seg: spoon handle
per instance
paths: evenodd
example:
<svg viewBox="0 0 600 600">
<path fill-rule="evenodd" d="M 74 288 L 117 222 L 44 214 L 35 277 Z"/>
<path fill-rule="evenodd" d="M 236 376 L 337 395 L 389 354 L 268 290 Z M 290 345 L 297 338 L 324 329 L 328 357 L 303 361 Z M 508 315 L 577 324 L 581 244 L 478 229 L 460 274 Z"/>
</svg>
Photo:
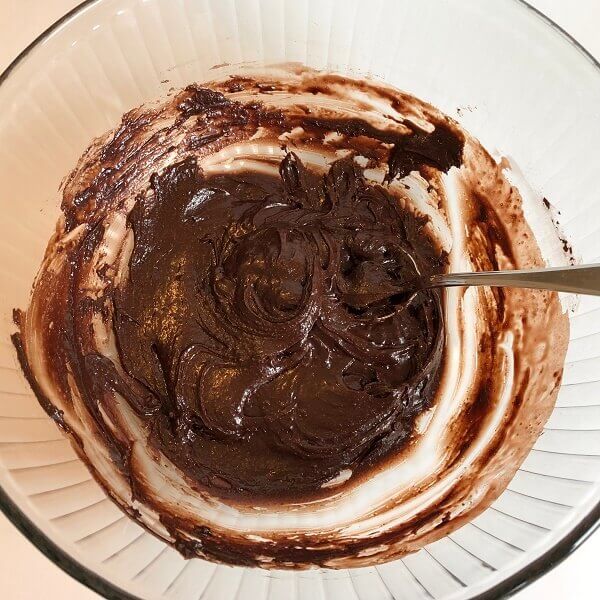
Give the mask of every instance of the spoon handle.
<svg viewBox="0 0 600 600">
<path fill-rule="evenodd" d="M 600 264 L 594 264 L 552 268 L 545 268 L 526 270 L 475 272 L 443 274 L 431 276 L 425 287 L 480 286 L 518 287 L 525 288 L 543 289 L 581 294 L 600 295 Z"/>
</svg>

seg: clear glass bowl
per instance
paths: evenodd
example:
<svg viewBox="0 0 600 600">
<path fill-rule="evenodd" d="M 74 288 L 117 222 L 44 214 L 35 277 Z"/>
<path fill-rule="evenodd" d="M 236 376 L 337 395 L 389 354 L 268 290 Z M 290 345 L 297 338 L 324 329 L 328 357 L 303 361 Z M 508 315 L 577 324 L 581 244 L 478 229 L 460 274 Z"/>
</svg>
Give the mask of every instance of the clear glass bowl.
<svg viewBox="0 0 600 600">
<path fill-rule="evenodd" d="M 600 198 L 598 191 L 600 120 L 600 65 L 557 27 L 520 0 L 499 0 L 491 6 L 478 0 L 110 0 L 90 0 L 69 14 L 26 49 L 0 78 L 0 507 L 41 550 L 70 574 L 108 598 L 194 600 L 280 600 L 491 599 L 516 590 L 556 564 L 594 529 L 600 517 L 600 298 L 582 298 L 571 316 L 571 337 L 559 401 L 544 432 L 507 489 L 489 510 L 451 535 L 402 560 L 377 567 L 343 571 L 276 572 L 220 566 L 200 560 L 184 561 L 180 555 L 124 516 L 105 495 L 34 398 L 17 365 L 11 342 L 13 307 L 26 307 L 31 284 L 58 214 L 58 186 L 92 138 L 117 124 L 122 113 L 175 87 L 212 78 L 211 66 L 222 63 L 298 61 L 319 68 L 379 78 L 429 101 L 457 119 L 488 147 L 510 157 L 520 168 L 538 199 L 545 195 L 556 208 L 556 216 L 577 257 L 588 263 L 600 260 Z"/>
</svg>

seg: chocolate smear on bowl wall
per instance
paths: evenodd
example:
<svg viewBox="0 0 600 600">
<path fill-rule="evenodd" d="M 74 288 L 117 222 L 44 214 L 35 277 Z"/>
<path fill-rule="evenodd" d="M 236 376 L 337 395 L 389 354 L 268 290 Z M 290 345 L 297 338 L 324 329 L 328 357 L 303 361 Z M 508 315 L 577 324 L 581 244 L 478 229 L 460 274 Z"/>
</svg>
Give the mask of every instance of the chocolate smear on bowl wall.
<svg viewBox="0 0 600 600">
<path fill-rule="evenodd" d="M 226 563 L 286 568 L 316 565 L 340 568 L 372 564 L 397 558 L 447 534 L 486 508 L 500 494 L 532 446 L 553 407 L 566 350 L 568 324 L 555 294 L 543 291 L 474 289 L 395 294 L 399 285 L 415 277 L 452 270 L 535 267 L 544 262 L 523 213 L 519 194 L 490 155 L 458 124 L 427 103 L 385 85 L 299 68 L 274 70 L 189 86 L 164 101 L 128 111 L 119 127 L 91 144 L 63 186 L 62 215 L 35 283 L 30 305 L 19 317 L 14 338 L 24 370 L 43 407 L 61 425 L 96 478 L 124 510 L 187 557 L 200 556 Z"/>
</svg>

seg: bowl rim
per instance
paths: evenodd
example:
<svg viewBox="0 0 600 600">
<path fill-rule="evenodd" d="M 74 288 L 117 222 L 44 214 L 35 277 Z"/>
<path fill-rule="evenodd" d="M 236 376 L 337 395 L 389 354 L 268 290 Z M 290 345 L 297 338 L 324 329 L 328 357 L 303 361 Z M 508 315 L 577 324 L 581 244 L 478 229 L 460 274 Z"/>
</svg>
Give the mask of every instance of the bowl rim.
<svg viewBox="0 0 600 600">
<path fill-rule="evenodd" d="M 41 552 L 52 562 L 71 577 L 108 600 L 144 600 L 139 597 L 131 594 L 85 566 L 64 550 L 40 529 L 18 506 L 0 484 L 0 509 L 12 524 Z M 470 600 L 496 600 L 510 597 L 523 589 L 557 566 L 583 544 L 600 526 L 600 502 L 598 502 L 569 532 L 550 549 L 530 563 L 489 589 L 474 596 Z M 35 48 L 41 44 L 59 28 L 89 7 L 105 0 L 83 0 L 57 20 L 41 33 L 15 57 L 0 75 L 0 86 L 6 82 L 12 72 Z M 586 48 L 564 29 L 540 10 L 531 5 L 527 0 L 508 0 L 512 3 L 519 5 L 560 35 L 600 72 L 600 62 Z"/>
</svg>

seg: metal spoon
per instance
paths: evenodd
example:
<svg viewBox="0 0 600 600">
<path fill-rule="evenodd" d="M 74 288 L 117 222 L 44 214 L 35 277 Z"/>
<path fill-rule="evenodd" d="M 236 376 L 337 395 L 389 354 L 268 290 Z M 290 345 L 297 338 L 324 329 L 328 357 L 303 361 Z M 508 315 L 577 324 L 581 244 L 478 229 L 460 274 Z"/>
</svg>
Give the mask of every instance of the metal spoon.
<svg viewBox="0 0 600 600">
<path fill-rule="evenodd" d="M 600 295 L 600 264 L 592 264 L 553 268 L 543 268 L 527 270 L 517 270 L 437 274 L 426 278 L 420 279 L 416 286 L 423 289 L 443 287 L 464 286 L 493 286 L 541 289 L 591 295 Z"/>
<path fill-rule="evenodd" d="M 387 298 L 394 297 L 402 298 L 426 289 L 462 286 L 479 286 L 514 287 L 549 290 L 600 296 L 600 264 L 592 264 L 553 268 L 544 268 L 524 270 L 492 271 L 438 274 L 418 277 L 398 284 L 387 282 L 387 284 L 361 290 L 354 290 L 344 294 L 344 302 L 357 309 L 365 309 Z"/>
</svg>

